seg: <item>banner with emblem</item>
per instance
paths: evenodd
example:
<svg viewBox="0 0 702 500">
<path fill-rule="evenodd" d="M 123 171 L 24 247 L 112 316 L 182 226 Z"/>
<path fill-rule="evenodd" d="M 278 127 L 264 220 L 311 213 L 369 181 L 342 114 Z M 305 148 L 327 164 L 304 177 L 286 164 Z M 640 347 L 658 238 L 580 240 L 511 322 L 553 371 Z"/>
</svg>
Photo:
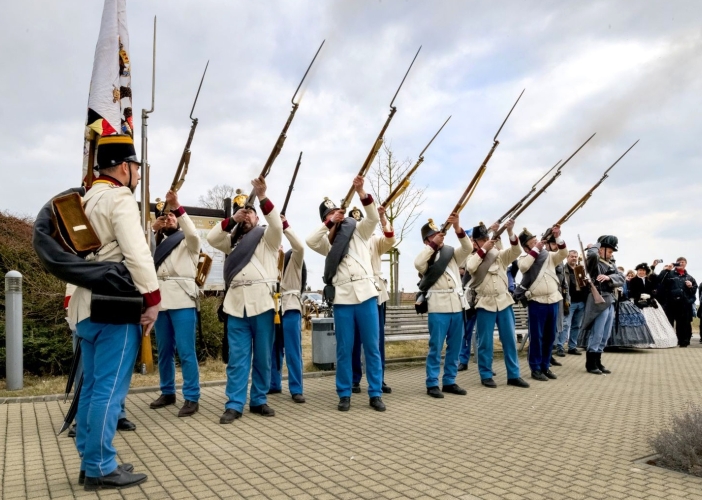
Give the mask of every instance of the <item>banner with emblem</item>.
<svg viewBox="0 0 702 500">
<path fill-rule="evenodd" d="M 105 0 L 99 34 L 96 47 L 90 86 L 87 116 L 85 130 L 84 154 L 82 179 L 87 188 L 92 184 L 93 168 L 95 161 L 95 147 L 99 136 L 122 134 L 133 135 L 131 80 L 131 68 L 129 56 L 129 40 L 126 15 L 126 0 Z"/>
</svg>

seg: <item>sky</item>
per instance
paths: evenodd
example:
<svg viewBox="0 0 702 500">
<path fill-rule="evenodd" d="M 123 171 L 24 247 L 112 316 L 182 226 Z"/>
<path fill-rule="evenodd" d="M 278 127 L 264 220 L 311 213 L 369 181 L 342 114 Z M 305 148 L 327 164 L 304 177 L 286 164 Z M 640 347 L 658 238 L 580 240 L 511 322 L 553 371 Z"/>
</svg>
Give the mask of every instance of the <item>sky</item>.
<svg viewBox="0 0 702 500">
<path fill-rule="evenodd" d="M 190 205 L 217 183 L 248 189 L 260 171 L 290 111 L 292 93 L 322 40 L 327 40 L 308 80 L 300 107 L 268 181 L 270 199 L 281 207 L 299 151 L 305 152 L 287 218 L 303 239 L 319 226 L 318 206 L 325 196 L 339 201 L 346 193 L 387 116 L 389 103 L 408 65 L 421 44 L 421 52 L 395 103 L 398 109 L 386 135 L 396 158 L 413 160 L 449 114 L 453 117 L 427 153 L 414 181 L 427 195 L 417 223 L 400 247 L 400 286 L 408 292 L 417 288 L 413 260 L 422 248 L 419 227 L 429 218 L 444 221 L 492 145 L 493 136 L 522 89 L 527 89 L 499 137 L 500 142 L 474 195 L 461 215 L 462 227 L 469 228 L 481 221 L 490 224 L 528 191 L 532 184 L 559 159 L 565 159 L 594 132 L 598 135 L 566 166 L 556 183 L 519 218 L 516 227 L 539 234 L 559 219 L 636 139 L 640 140 L 588 202 L 562 229 L 568 247 L 576 247 L 578 233 L 586 245 L 604 233 L 619 236 L 618 263 L 631 270 L 639 262 L 686 256 L 690 273 L 702 280 L 698 204 L 702 183 L 698 174 L 702 151 L 700 111 L 702 107 L 702 10 L 694 1 L 430 1 L 183 1 L 127 0 L 137 146 L 139 142 L 139 110 L 150 106 L 152 22 L 158 16 L 155 111 L 148 120 L 152 199 L 168 189 L 190 128 L 188 114 L 206 61 L 211 61 L 195 113 L 199 119 L 187 180 L 180 192 L 181 204 Z M 0 89 L 0 211 L 33 215 L 56 193 L 79 184 L 88 91 L 103 2 L 25 0 L 4 5 L 0 26 L 3 74 Z M 322 287 L 323 257 L 306 251 L 310 285 Z M 446 244 L 458 245 L 455 235 L 449 233 Z"/>
</svg>

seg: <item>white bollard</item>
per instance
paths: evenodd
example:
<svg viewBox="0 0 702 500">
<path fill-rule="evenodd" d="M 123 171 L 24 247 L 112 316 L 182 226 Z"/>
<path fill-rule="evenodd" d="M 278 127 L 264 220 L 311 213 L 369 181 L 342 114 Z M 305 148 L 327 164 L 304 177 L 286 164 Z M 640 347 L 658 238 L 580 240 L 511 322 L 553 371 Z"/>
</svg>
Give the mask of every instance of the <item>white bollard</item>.
<svg viewBox="0 0 702 500">
<path fill-rule="evenodd" d="M 6 328 L 6 378 L 8 390 L 19 390 L 23 389 L 23 352 L 22 275 L 16 271 L 9 271 L 5 276 L 6 318 L 5 316 Z"/>
</svg>

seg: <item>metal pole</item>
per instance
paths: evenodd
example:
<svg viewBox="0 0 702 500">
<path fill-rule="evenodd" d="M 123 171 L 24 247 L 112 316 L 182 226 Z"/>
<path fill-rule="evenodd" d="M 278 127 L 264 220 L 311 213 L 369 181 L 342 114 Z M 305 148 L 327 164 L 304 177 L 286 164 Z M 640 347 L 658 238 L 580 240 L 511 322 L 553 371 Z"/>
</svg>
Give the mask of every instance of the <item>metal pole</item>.
<svg viewBox="0 0 702 500">
<path fill-rule="evenodd" d="M 22 311 L 23 307 L 22 302 L 22 274 L 16 271 L 9 271 L 5 276 L 6 316 L 6 381 L 8 390 L 19 390 L 23 389 L 23 320 Z"/>
</svg>

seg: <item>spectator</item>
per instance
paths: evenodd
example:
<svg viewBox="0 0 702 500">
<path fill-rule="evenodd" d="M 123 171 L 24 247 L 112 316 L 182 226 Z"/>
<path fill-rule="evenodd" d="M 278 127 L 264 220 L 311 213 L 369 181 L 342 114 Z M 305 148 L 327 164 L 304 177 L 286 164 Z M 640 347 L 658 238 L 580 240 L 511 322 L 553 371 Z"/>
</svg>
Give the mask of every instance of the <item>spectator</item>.
<svg viewBox="0 0 702 500">
<path fill-rule="evenodd" d="M 697 284 L 694 278 L 686 272 L 687 259 L 680 256 L 675 263 L 667 265 L 659 276 L 659 282 L 657 298 L 661 303 L 671 325 L 675 327 L 679 347 L 687 347 L 690 343 L 692 332 L 693 305 L 696 298 Z"/>
<path fill-rule="evenodd" d="M 568 343 L 568 348 L 567 353 L 573 355 L 581 355 L 576 346 L 585 308 L 585 304 L 589 290 L 585 287 L 579 288 L 576 281 L 574 269 L 578 263 L 578 252 L 572 249 L 568 255 L 566 263 L 564 267 L 564 274 L 568 283 L 569 297 L 570 301 L 568 314 L 564 316 L 564 321 L 563 330 L 558 340 L 557 348 L 560 347 L 565 349 L 566 339 Z"/>
</svg>

